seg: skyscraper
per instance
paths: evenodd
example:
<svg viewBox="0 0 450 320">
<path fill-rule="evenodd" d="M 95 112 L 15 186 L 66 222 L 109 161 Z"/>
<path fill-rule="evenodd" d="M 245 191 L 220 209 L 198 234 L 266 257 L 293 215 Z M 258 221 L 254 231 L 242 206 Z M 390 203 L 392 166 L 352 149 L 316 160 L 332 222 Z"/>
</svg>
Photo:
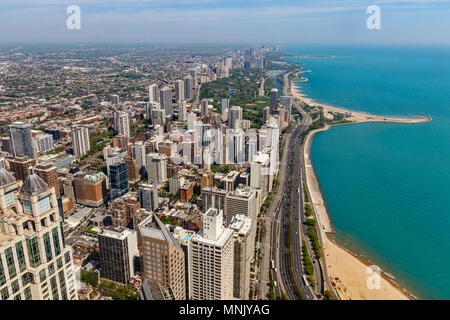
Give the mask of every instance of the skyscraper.
<svg viewBox="0 0 450 320">
<path fill-rule="evenodd" d="M 253 260 L 254 254 L 254 246 L 255 232 L 256 228 L 252 228 L 252 218 L 244 215 L 237 215 L 232 218 L 229 228 L 234 231 L 233 236 L 234 243 L 233 244 L 234 248 L 233 252 L 234 256 L 233 285 L 233 294 L 234 298 L 245 300 L 249 300 L 250 282 L 250 265 Z"/>
<path fill-rule="evenodd" d="M 101 277 L 106 279 L 125 284 L 128 284 L 135 272 L 134 267 L 134 257 L 137 252 L 137 235 L 136 231 L 121 227 L 116 228 L 108 227 L 103 229 L 101 233 L 98 234 L 98 239 L 101 273 Z"/>
<path fill-rule="evenodd" d="M 148 176 L 148 180 L 153 183 L 164 183 L 167 179 L 167 157 L 165 154 L 153 153 L 149 153 L 146 157 L 146 168 Z"/>
<path fill-rule="evenodd" d="M 160 90 L 160 100 L 161 108 L 164 109 L 165 113 L 165 116 L 169 116 L 171 117 L 173 113 L 172 104 L 172 90 L 170 87 L 166 86 Z"/>
<path fill-rule="evenodd" d="M 33 138 L 37 151 L 39 154 L 43 154 L 49 151 L 54 149 L 53 138 L 53 136 L 49 134 L 41 134 Z"/>
<path fill-rule="evenodd" d="M 188 76 L 183 79 L 184 83 L 184 92 L 185 96 L 183 97 L 187 100 L 191 100 L 193 98 L 192 89 L 193 85 L 192 84 L 193 78 L 190 76 Z"/>
<path fill-rule="evenodd" d="M 231 300 L 233 297 L 233 230 L 223 227 L 223 216 L 222 211 L 212 208 L 204 214 L 202 229 L 191 238 L 188 251 L 189 261 L 189 289 L 190 299 L 197 300 Z"/>
<path fill-rule="evenodd" d="M 237 106 L 232 106 L 228 111 L 228 127 L 232 129 L 236 129 L 240 128 L 240 120 L 242 120 L 242 111 L 241 107 Z"/>
<path fill-rule="evenodd" d="M 19 185 L 11 174 L 4 169 L 0 167 L 0 238 L 5 239 L 0 247 L 0 300 L 78 300 L 71 249 L 66 246 L 58 205 L 54 189 L 49 187 L 46 183 L 31 170 L 19 191 Z"/>
<path fill-rule="evenodd" d="M 87 127 L 78 126 L 72 128 L 72 134 L 71 132 L 72 142 L 72 146 L 74 154 L 76 158 L 80 158 L 87 154 L 87 153 L 90 149 L 89 130 Z"/>
<path fill-rule="evenodd" d="M 23 122 L 17 121 L 12 123 L 9 127 L 9 131 L 12 153 L 14 157 L 19 156 L 23 156 L 25 155 L 31 158 L 36 159 L 37 155 L 36 156 L 35 144 L 34 144 L 31 132 L 31 128 L 30 124 Z"/>
<path fill-rule="evenodd" d="M 138 141 L 133 144 L 132 149 L 132 156 L 137 162 L 139 168 L 139 172 L 141 176 L 145 176 L 146 174 L 146 147 L 143 141 Z"/>
<path fill-rule="evenodd" d="M 178 120 L 181 121 L 187 121 L 187 111 L 186 100 L 180 100 L 182 101 L 178 102 Z"/>
<path fill-rule="evenodd" d="M 142 260 L 143 264 L 142 273 L 143 278 L 147 281 L 157 283 L 161 286 L 168 287 L 176 300 L 185 300 L 186 296 L 185 269 L 185 255 L 182 248 L 172 235 L 155 215 L 153 213 L 139 225 L 139 230 L 143 249 L 142 256 Z"/>
<path fill-rule="evenodd" d="M 117 162 L 109 167 L 109 178 L 110 188 L 111 200 L 126 194 L 129 190 L 128 175 L 128 171 L 127 166 L 124 162 Z"/>
<path fill-rule="evenodd" d="M 228 117 L 229 107 L 229 99 L 222 99 L 221 104 L 221 108 L 222 120 L 225 121 L 226 121 Z"/>
<path fill-rule="evenodd" d="M 179 80 L 175 81 L 175 99 L 177 103 L 185 99 L 184 88 L 184 81 L 182 80 Z"/>
<path fill-rule="evenodd" d="M 150 184 L 143 184 L 139 185 L 139 200 L 141 208 L 143 208 L 147 210 L 154 211 L 159 208 L 159 204 L 158 191 L 156 187 Z"/>
<path fill-rule="evenodd" d="M 159 99 L 159 89 L 157 84 L 153 84 L 149 85 L 149 101 L 152 102 L 157 102 Z"/>
<path fill-rule="evenodd" d="M 121 112 L 116 115 L 116 129 L 118 134 L 124 136 L 128 138 L 130 137 L 130 133 L 129 118 L 128 114 L 124 112 Z"/>
<path fill-rule="evenodd" d="M 56 196 L 59 197 L 61 196 L 60 184 L 58 178 L 58 174 L 57 169 L 53 164 L 49 163 L 41 163 L 37 165 L 36 164 L 35 170 L 34 170 L 37 175 L 47 183 L 49 187 L 54 187 Z"/>
<path fill-rule="evenodd" d="M 201 115 L 203 116 L 207 116 L 208 114 L 208 100 L 206 99 L 202 99 L 201 102 Z"/>
<path fill-rule="evenodd" d="M 278 107 L 278 90 L 279 89 L 273 88 L 270 93 L 270 113 L 271 115 L 276 114 Z"/>
</svg>

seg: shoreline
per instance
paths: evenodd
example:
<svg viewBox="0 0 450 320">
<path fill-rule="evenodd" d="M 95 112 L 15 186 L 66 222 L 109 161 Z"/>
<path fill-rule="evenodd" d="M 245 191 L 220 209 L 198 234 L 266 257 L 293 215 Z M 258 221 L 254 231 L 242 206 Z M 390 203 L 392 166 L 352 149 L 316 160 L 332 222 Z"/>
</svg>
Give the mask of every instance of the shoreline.
<svg viewBox="0 0 450 320">
<path fill-rule="evenodd" d="M 311 159 L 311 144 L 316 133 L 329 130 L 332 125 L 327 125 L 323 128 L 317 129 L 307 133 L 303 147 L 305 175 L 305 183 L 310 199 L 310 203 L 318 223 L 318 228 L 322 239 L 326 269 L 333 287 L 340 299 L 347 300 L 414 300 L 418 298 L 410 293 L 385 272 L 380 269 L 380 290 L 369 289 L 367 285 L 369 275 L 368 270 L 370 263 L 336 242 L 329 236 L 336 233 L 322 190 Z M 330 111 L 351 114 L 345 118 L 349 123 L 372 122 L 421 123 L 431 121 L 431 117 L 407 118 L 376 116 L 365 113 L 357 112 L 316 103 L 313 99 L 308 98 L 298 91 L 293 80 L 290 84 L 290 93 L 296 99 L 322 108 L 326 112 Z"/>
<path fill-rule="evenodd" d="M 295 86 L 295 82 L 306 82 L 310 79 L 301 76 L 302 80 L 295 80 L 291 81 L 290 86 L 290 93 L 293 97 L 310 105 L 317 107 L 322 108 L 324 112 L 334 112 L 346 115 L 346 117 L 343 119 L 352 123 L 371 122 L 382 122 L 405 123 L 415 124 L 416 123 L 424 123 L 432 121 L 431 116 L 427 115 L 418 115 L 414 117 L 401 117 L 391 116 L 375 115 L 364 112 L 359 111 L 355 111 L 347 109 L 316 102 L 314 99 L 308 97 L 303 93 Z M 294 73 L 301 74 L 311 72 L 311 70 L 301 70 L 299 71 Z"/>
</svg>

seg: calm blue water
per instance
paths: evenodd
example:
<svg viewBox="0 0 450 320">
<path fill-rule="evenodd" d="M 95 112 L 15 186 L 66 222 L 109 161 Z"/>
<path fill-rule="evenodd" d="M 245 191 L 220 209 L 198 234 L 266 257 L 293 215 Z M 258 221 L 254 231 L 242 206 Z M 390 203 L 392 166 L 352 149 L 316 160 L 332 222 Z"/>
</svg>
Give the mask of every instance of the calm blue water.
<svg viewBox="0 0 450 320">
<path fill-rule="evenodd" d="M 370 48 L 344 47 L 285 47 L 284 52 L 302 55 L 331 55 L 336 58 L 289 58 L 290 60 L 305 64 L 305 68 L 313 70 L 303 75 L 309 78 L 309 82 L 298 84 L 304 93 L 319 102 L 377 114 L 398 115 L 430 114 L 434 121 L 424 124 L 356 124 L 333 127 L 330 131 L 317 134 L 312 145 L 312 157 L 337 233 L 337 240 L 352 250 L 365 256 L 384 270 L 394 276 L 401 285 L 420 298 L 433 299 L 450 299 L 450 48 L 390 48 L 386 47 Z"/>
</svg>

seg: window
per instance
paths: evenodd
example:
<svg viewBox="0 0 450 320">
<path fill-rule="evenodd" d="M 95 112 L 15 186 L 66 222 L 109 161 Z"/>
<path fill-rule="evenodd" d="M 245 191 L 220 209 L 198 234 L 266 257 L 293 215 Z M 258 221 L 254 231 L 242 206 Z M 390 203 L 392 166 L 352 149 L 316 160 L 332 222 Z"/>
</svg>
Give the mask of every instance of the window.
<svg viewBox="0 0 450 320">
<path fill-rule="evenodd" d="M 55 270 L 53 262 L 52 264 L 50 264 L 48 268 L 49 272 L 49 274 L 50 276 L 54 274 Z"/>
<path fill-rule="evenodd" d="M 32 211 L 32 206 L 30 201 L 28 200 L 23 199 L 22 202 L 23 210 L 25 214 L 30 214 L 31 216 L 33 212 Z"/>
<path fill-rule="evenodd" d="M 5 194 L 5 197 L 6 207 L 8 207 L 14 204 L 15 203 L 15 199 L 14 190 L 11 190 L 11 191 Z"/>
<path fill-rule="evenodd" d="M 60 225 L 60 230 L 62 238 L 63 246 L 64 249 L 66 246 L 64 232 L 63 222 L 61 220 Z"/>
<path fill-rule="evenodd" d="M 47 233 L 45 233 L 43 237 L 44 241 L 45 252 L 46 254 L 47 262 L 50 262 L 52 259 L 52 252 L 50 239 L 48 231 Z"/>
<path fill-rule="evenodd" d="M 15 280 L 15 281 L 11 283 L 11 287 L 12 287 L 13 294 L 18 292 L 19 291 L 19 287 L 18 280 Z"/>
<path fill-rule="evenodd" d="M 3 263 L 0 255 L 0 286 L 4 285 L 6 283 L 6 279 L 3 267 Z"/>
<path fill-rule="evenodd" d="M 37 239 L 36 237 L 35 237 L 31 239 L 27 239 L 27 245 L 29 257 L 30 264 L 32 267 L 36 267 L 40 265 L 40 257 Z"/>
<path fill-rule="evenodd" d="M 70 256 L 70 251 L 67 251 L 64 256 L 65 260 L 65 262 L 66 264 L 70 262 L 71 261 Z"/>
<path fill-rule="evenodd" d="M 53 276 L 50 280 L 51 287 L 53 300 L 59 300 L 59 296 L 57 284 L 55 276 L 54 278 Z"/>
<path fill-rule="evenodd" d="M 19 264 L 20 271 L 24 271 L 26 267 L 26 263 L 24 253 L 22 242 L 18 242 L 15 247 L 16 247 L 16 251 L 17 257 Z"/>
<path fill-rule="evenodd" d="M 32 298 L 30 286 L 28 286 L 24 291 L 25 299 L 27 300 L 31 300 Z"/>
<path fill-rule="evenodd" d="M 27 285 L 29 283 L 34 283 L 34 275 L 30 272 L 25 273 L 22 277 L 22 280 L 23 286 Z"/>
<path fill-rule="evenodd" d="M 0 293 L 2 300 L 7 300 L 9 298 L 9 294 L 8 289 L 9 288 L 5 287 L 0 291 Z"/>
<path fill-rule="evenodd" d="M 38 211 L 39 214 L 42 214 L 46 212 L 51 209 L 51 205 L 49 196 L 45 196 L 45 197 L 39 199 L 37 203 Z"/>
<path fill-rule="evenodd" d="M 14 259 L 12 250 L 11 248 L 7 248 L 5 251 L 5 253 L 7 264 L 10 279 L 12 279 L 16 276 L 17 272 L 16 271 Z"/>
<path fill-rule="evenodd" d="M 46 271 L 47 270 L 43 269 L 39 272 L 40 282 L 42 282 L 46 280 Z"/>
<path fill-rule="evenodd" d="M 56 226 L 52 231 L 53 241 L 55 253 L 56 256 L 60 254 L 61 252 L 60 244 L 59 242 L 58 229 Z"/>
<path fill-rule="evenodd" d="M 57 269 L 60 269 L 63 265 L 62 257 L 59 257 L 56 262 L 57 264 Z"/>
</svg>

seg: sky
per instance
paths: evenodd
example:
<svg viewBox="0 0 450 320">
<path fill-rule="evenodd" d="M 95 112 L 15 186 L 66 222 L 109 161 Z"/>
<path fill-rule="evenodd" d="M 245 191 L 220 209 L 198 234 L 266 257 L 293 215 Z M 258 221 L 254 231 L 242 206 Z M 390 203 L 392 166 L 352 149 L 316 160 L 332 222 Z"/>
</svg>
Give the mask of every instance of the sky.
<svg viewBox="0 0 450 320">
<path fill-rule="evenodd" d="M 21 43 L 25 44 L 46 43 L 167 43 L 194 44 L 213 43 L 222 44 L 368 44 L 427 45 L 450 45 L 450 0 L 245 0 L 82 0 L 0 0 L 0 43 Z M 381 12 L 381 30 L 369 30 L 366 25 L 366 21 L 370 15 L 365 12 L 369 5 L 379 5 Z M 68 5 L 78 5 L 81 11 L 81 30 L 71 30 L 66 27 L 66 21 L 70 15 L 66 12 Z"/>
</svg>

